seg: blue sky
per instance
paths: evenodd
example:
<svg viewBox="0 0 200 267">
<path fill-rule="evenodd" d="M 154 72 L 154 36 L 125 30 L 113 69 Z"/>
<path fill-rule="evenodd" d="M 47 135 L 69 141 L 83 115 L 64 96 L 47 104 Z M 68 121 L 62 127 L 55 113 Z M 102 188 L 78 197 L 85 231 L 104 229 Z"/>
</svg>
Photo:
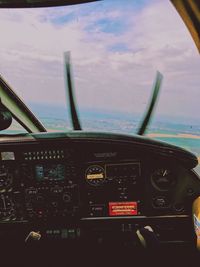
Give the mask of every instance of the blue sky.
<svg viewBox="0 0 200 267">
<path fill-rule="evenodd" d="M 200 82 L 200 65 L 199 56 L 191 37 L 178 14 L 169 1 L 157 0 L 140 1 L 134 0 L 106 0 L 98 2 L 65 7 L 12 10 L 0 10 L 0 29 L 1 35 L 0 58 L 0 72 L 25 101 L 65 106 L 66 102 L 64 83 L 63 55 L 64 51 L 71 51 L 77 99 L 80 108 L 100 109 L 104 110 L 117 111 L 139 114 L 144 112 L 149 99 L 156 71 L 161 71 L 164 76 L 164 81 L 157 110 L 157 114 L 182 117 L 192 117 L 198 121 L 200 110 L 199 100 L 200 96 L 199 86 Z"/>
</svg>

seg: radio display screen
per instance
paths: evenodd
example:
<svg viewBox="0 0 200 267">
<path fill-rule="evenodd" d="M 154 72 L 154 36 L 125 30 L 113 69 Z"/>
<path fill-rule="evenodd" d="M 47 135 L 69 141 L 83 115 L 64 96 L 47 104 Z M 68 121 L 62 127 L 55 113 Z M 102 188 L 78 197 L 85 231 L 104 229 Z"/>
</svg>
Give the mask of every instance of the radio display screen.
<svg viewBox="0 0 200 267">
<path fill-rule="evenodd" d="M 112 164 L 107 164 L 106 167 L 106 171 L 107 177 L 112 178 L 135 178 L 140 176 L 140 163 L 136 162 L 133 162 L 131 163 Z"/>
<path fill-rule="evenodd" d="M 65 166 L 62 164 L 39 164 L 35 166 L 35 168 L 36 180 L 38 181 L 51 180 L 55 180 L 59 181 L 64 180 L 65 176 Z"/>
</svg>

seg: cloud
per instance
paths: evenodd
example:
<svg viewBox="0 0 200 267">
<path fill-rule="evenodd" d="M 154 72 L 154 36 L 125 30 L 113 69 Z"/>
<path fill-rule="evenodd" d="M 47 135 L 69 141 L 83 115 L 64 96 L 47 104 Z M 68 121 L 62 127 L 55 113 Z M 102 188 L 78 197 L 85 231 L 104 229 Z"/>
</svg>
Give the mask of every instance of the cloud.
<svg viewBox="0 0 200 267">
<path fill-rule="evenodd" d="M 150 1 L 132 1 L 118 1 L 114 6 L 113 1 L 106 1 L 77 6 L 27 10 L 0 10 L 0 29 L 1 35 L 0 60 L 0 72 L 24 99 L 29 102 L 41 102 L 65 105 L 65 94 L 63 72 L 63 52 L 70 50 L 72 54 L 73 70 L 75 80 L 77 100 L 80 107 L 85 107 L 139 113 L 143 113 L 149 98 L 156 70 L 160 70 L 164 75 L 164 81 L 159 104 L 156 113 L 160 114 L 197 117 L 200 112 L 200 106 L 197 99 L 200 99 L 200 93 L 199 89 L 200 79 L 199 71 L 200 67 L 199 57 L 191 38 L 186 28 L 170 2 L 154 0 Z"/>
</svg>

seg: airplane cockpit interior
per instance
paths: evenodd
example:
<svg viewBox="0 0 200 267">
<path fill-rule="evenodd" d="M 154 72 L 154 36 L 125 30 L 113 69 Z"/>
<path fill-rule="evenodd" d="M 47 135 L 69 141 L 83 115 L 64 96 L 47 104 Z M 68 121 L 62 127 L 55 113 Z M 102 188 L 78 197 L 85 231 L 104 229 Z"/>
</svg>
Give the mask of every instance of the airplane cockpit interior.
<svg viewBox="0 0 200 267">
<path fill-rule="evenodd" d="M 64 52 L 64 58 L 65 78 L 68 98 L 68 102 L 73 130 L 52 132 L 47 129 L 22 100 L 8 80 L 0 73 L 0 142 L 0 258 L 3 266 L 52 266 L 70 266 L 69 261 L 73 262 L 73 266 L 86 260 L 92 260 L 95 267 L 97 263 L 105 263 L 108 256 L 112 262 L 122 256 L 132 258 L 133 262 L 130 266 L 134 266 L 134 258 L 139 257 L 141 261 L 145 252 L 153 253 L 155 261 L 159 253 L 163 256 L 160 262 L 164 262 L 176 256 L 180 259 L 192 252 L 198 257 L 198 233 L 200 225 L 200 176 L 194 169 L 198 164 L 198 159 L 195 154 L 181 147 L 144 136 L 148 124 L 152 115 L 162 82 L 164 73 L 157 72 L 149 107 L 136 135 L 102 131 L 86 131 L 79 118 L 72 79 L 71 62 L 71 52 Z M 171 0 L 170 7 L 179 12 L 186 24 L 199 48 L 200 18 L 200 6 L 199 1 Z M 0 4 L 0 9 L 23 9 L 36 8 L 48 7 L 50 12 L 52 6 L 74 6 L 94 1 L 46 0 L 2 0 Z M 8 134 L 4 132 L 11 124 L 13 119 L 22 125 L 26 132 L 15 134 Z"/>
</svg>

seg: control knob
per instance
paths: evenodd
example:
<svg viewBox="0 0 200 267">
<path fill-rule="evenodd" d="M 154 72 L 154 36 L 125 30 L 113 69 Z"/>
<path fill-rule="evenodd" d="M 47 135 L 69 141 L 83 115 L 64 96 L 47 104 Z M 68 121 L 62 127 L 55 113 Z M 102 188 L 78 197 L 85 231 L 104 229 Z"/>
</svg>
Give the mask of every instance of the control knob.
<svg viewBox="0 0 200 267">
<path fill-rule="evenodd" d="M 67 203 L 71 202 L 71 195 L 69 193 L 65 193 L 64 195 L 63 193 L 63 200 L 66 204 Z"/>
</svg>

